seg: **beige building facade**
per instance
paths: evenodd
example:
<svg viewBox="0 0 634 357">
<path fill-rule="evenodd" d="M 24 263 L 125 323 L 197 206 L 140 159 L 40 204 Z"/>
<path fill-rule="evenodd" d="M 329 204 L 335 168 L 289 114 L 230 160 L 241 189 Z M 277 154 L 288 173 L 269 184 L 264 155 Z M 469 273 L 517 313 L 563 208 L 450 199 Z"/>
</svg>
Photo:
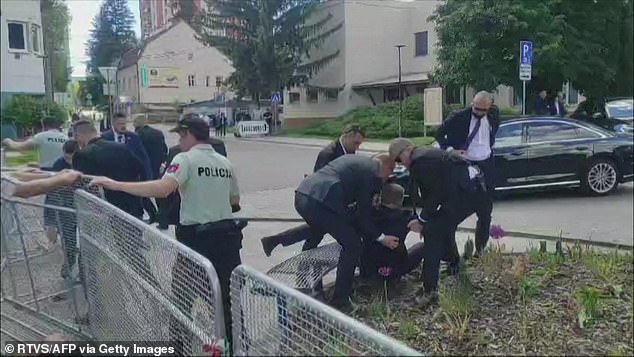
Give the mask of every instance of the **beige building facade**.
<svg viewBox="0 0 634 357">
<path fill-rule="evenodd" d="M 288 88 L 284 93 L 284 110 L 285 128 L 301 127 L 320 120 L 337 117 L 356 107 L 374 105 L 398 99 L 398 68 L 399 62 L 397 45 L 405 45 L 401 49 L 401 79 L 404 96 L 421 95 L 429 84 L 429 76 L 436 65 L 436 48 L 437 38 L 433 22 L 427 20 L 441 1 L 432 0 L 407 2 L 395 0 L 331 0 L 323 5 L 322 13 L 330 12 L 333 16 L 332 25 L 343 21 L 343 27 L 327 39 L 319 50 L 314 53 L 315 58 L 332 53 L 338 49 L 340 55 L 310 80 L 307 86 Z M 503 108 L 513 106 L 514 96 L 512 88 L 500 86 L 496 94 L 496 104 Z M 457 89 L 444 94 L 448 103 L 466 103 L 473 93 L 469 90 Z"/>
<path fill-rule="evenodd" d="M 196 40 L 194 31 L 187 23 L 181 20 L 175 20 L 171 26 L 159 32 L 145 40 L 142 48 L 131 50 L 123 55 L 118 66 L 117 83 L 119 106 L 124 106 L 128 103 L 161 106 L 171 106 L 177 103 L 181 104 L 215 99 L 221 97 L 230 100 L 233 96 L 224 85 L 225 81 L 234 70 L 228 58 L 215 48 L 206 46 Z"/>
</svg>

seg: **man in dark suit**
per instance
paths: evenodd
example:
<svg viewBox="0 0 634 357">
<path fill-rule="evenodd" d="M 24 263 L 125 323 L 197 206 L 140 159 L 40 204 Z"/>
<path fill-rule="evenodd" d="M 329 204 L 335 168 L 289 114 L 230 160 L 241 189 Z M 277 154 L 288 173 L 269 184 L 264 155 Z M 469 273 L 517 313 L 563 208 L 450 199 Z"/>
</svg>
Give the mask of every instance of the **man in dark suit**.
<svg viewBox="0 0 634 357">
<path fill-rule="evenodd" d="M 159 179 L 159 171 L 162 163 L 165 161 L 168 149 L 165 140 L 163 133 L 161 131 L 151 127 L 145 123 L 144 117 L 138 116 L 134 121 L 135 132 L 138 136 L 142 144 L 148 155 L 152 172 L 152 179 Z"/>
<path fill-rule="evenodd" d="M 165 198 L 158 198 L 157 202 L 159 209 L 157 220 L 158 220 L 158 229 L 167 230 L 169 225 L 177 225 L 180 220 L 180 197 L 178 191 L 175 191 Z M 226 148 L 224 143 L 222 140 L 211 137 L 209 137 L 208 142 L 216 152 L 226 157 L 227 157 Z M 165 162 L 160 171 L 161 176 L 165 170 L 165 168 L 169 166 L 173 159 L 181 150 L 179 145 L 174 146 L 169 148 L 168 154 Z"/>
<path fill-rule="evenodd" d="M 421 193 L 422 205 L 420 213 L 416 219 L 407 224 L 412 231 L 423 234 L 425 240 L 423 268 L 423 286 L 421 299 L 428 302 L 436 301 L 439 273 L 440 261 L 445 259 L 449 264 L 449 273 L 453 275 L 457 274 L 460 260 L 455 240 L 455 231 L 459 223 L 475 212 L 487 200 L 484 181 L 478 176 L 478 169 L 457 153 L 434 148 L 428 149 L 415 148 L 409 140 L 402 138 L 396 138 L 390 145 L 389 149 L 390 157 L 409 169 L 411 177 L 416 183 Z"/>
<path fill-rule="evenodd" d="M 365 138 L 365 133 L 358 124 L 346 125 L 339 138 L 328 145 L 319 152 L 312 172 L 316 172 L 332 161 L 346 154 L 355 154 Z M 278 245 L 288 246 L 308 239 L 308 235 L 312 232 L 305 223 L 275 235 L 262 238 L 261 241 L 265 255 L 270 256 L 274 248 Z M 307 249 L 306 244 L 303 250 Z"/>
<path fill-rule="evenodd" d="M 546 90 L 541 90 L 539 93 L 535 103 L 535 114 L 540 115 L 549 115 L 551 110 L 547 98 L 547 94 Z"/>
<path fill-rule="evenodd" d="M 499 127 L 499 116 L 489 116 L 492 100 L 491 94 L 485 91 L 481 91 L 474 96 L 471 107 L 452 113 L 437 130 L 435 137 L 441 149 L 445 150 L 454 151 L 478 168 L 486 181 L 487 199 L 477 210 L 478 222 L 476 228 L 476 254 L 480 255 L 486 246 L 488 241 L 493 205 L 493 195 L 495 188 L 495 170 L 493 148 L 495 141 L 495 136 Z"/>
<path fill-rule="evenodd" d="M 561 92 L 557 92 L 557 96 L 553 97 L 551 104 L 550 102 L 550 114 L 554 116 L 563 117 L 567 116 L 567 112 L 563 101 L 563 97 Z"/>
<path fill-rule="evenodd" d="M 333 298 L 330 303 L 333 307 L 345 310 L 350 307 L 349 297 L 352 290 L 352 282 L 356 266 L 362 252 L 362 238 L 369 241 L 379 241 L 384 245 L 393 249 L 398 246 L 398 237 L 383 234 L 372 221 L 373 198 L 380 192 L 382 184 L 393 171 L 394 165 L 386 154 L 373 158 L 357 155 L 345 155 L 333 161 L 315 173 L 305 178 L 295 192 L 295 208 L 313 231 L 306 242 L 309 249 L 317 247 L 325 234 L 329 233 L 342 247 L 337 268 L 337 274 Z"/>
<path fill-rule="evenodd" d="M 127 119 L 125 115 L 121 113 L 115 113 L 112 120 L 112 130 L 102 133 L 101 137 L 105 140 L 124 144 L 126 146 L 136 155 L 143 164 L 144 172 L 143 181 L 155 179 L 149 157 L 138 135 L 127 130 Z M 153 203 L 148 198 L 142 198 L 141 200 L 144 210 L 148 213 L 150 224 L 156 221 L 157 210 Z"/>
</svg>

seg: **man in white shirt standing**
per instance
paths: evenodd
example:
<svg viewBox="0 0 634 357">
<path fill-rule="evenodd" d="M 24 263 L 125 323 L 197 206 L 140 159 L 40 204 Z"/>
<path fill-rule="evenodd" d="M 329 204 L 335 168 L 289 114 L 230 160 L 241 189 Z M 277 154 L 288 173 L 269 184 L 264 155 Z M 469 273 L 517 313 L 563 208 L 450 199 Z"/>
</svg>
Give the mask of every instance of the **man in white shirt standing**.
<svg viewBox="0 0 634 357">
<path fill-rule="evenodd" d="M 444 121 L 437 131 L 435 136 L 440 148 L 450 151 L 455 149 L 466 159 L 479 169 L 478 175 L 486 187 L 486 200 L 478 204 L 476 212 L 478 219 L 476 230 L 476 255 L 481 255 L 488 241 L 492 209 L 492 199 L 495 188 L 495 173 L 493 149 L 495 138 L 499 125 L 497 118 L 491 118 L 487 116 L 492 103 L 492 94 L 482 90 L 474 96 L 470 107 L 453 113 Z"/>
<path fill-rule="evenodd" d="M 60 125 L 53 117 L 48 117 L 43 120 L 44 131 L 43 131 L 24 141 L 20 142 L 16 142 L 9 138 L 3 139 L 2 144 L 11 150 L 22 151 L 36 149 L 38 153 L 38 164 L 41 169 L 51 169 L 54 163 L 59 157 L 63 156 L 63 152 L 62 148 L 64 144 L 68 139 L 67 135 L 60 131 Z"/>
</svg>

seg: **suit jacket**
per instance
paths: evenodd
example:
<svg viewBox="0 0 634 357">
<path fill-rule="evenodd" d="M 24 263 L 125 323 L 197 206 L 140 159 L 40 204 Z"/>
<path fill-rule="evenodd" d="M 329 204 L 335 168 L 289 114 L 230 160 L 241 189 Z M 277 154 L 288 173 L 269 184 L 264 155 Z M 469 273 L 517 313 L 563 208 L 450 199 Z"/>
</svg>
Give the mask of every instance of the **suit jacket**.
<svg viewBox="0 0 634 357">
<path fill-rule="evenodd" d="M 133 154 L 131 150 L 123 144 L 107 141 L 102 138 L 97 138 L 90 141 L 88 145 L 83 149 L 74 153 L 72 162 L 74 169 L 88 175 L 105 176 L 118 181 L 135 182 L 142 180 L 146 173 L 144 166 L 137 156 Z M 109 202 L 128 213 L 136 217 L 142 217 L 143 210 L 140 198 L 123 192 L 104 190 L 105 198 Z"/>
<path fill-rule="evenodd" d="M 436 132 L 435 137 L 436 140 L 442 149 L 446 149 L 450 146 L 458 150 L 466 150 L 465 145 L 468 139 L 472 114 L 471 108 L 466 108 L 461 110 L 453 112 L 443 122 Z M 495 136 L 499 127 L 499 114 L 497 117 L 494 112 L 490 117 L 487 114 L 487 118 L 490 128 L 490 144 L 492 148 L 495 141 Z"/>
<path fill-rule="evenodd" d="M 548 102 L 544 99 L 538 96 L 535 103 L 535 114 L 540 115 L 549 115 L 551 110 Z"/>
<path fill-rule="evenodd" d="M 154 176 L 152 172 L 152 167 L 147 153 L 140 139 L 136 133 L 126 131 L 124 133 L 126 146 L 131 150 L 134 155 L 136 155 L 143 164 L 144 170 L 144 175 L 143 180 L 151 180 Z M 110 141 L 115 141 L 115 133 L 111 130 L 102 133 L 101 137 L 105 140 Z"/>
<path fill-rule="evenodd" d="M 161 164 L 165 161 L 168 150 L 163 133 L 161 131 L 146 125 L 135 130 L 145 149 L 148 155 L 153 175 L 153 179 L 159 178 L 159 172 Z"/>
<path fill-rule="evenodd" d="M 432 219 L 439 213 L 439 205 L 446 211 L 452 209 L 460 195 L 460 187 L 469 183 L 468 170 L 467 171 L 468 163 L 458 155 L 440 149 L 432 148 L 426 149 L 414 148 L 412 155 L 412 163 L 409 169 L 411 178 L 418 187 L 421 194 L 421 206 L 422 210 L 420 216 L 425 221 Z"/>
<path fill-rule="evenodd" d="M 379 163 L 369 157 L 356 155 L 344 155 L 332 161 L 321 169 L 305 178 L 300 184 L 296 192 L 304 194 L 321 203 L 326 207 L 353 222 L 364 238 L 374 240 L 382 234 L 373 222 L 372 217 L 373 202 L 374 196 L 381 190 L 382 180 L 378 177 Z M 357 205 L 355 209 L 348 208 L 353 205 Z"/>
<path fill-rule="evenodd" d="M 558 104 L 560 112 L 558 113 L 556 113 L 556 109 L 555 102 L 558 99 L 554 99 L 550 105 L 550 113 L 551 115 L 563 117 L 566 116 L 567 112 L 564 104 L 563 101 L 558 100 Z"/>
<path fill-rule="evenodd" d="M 313 172 L 315 172 L 327 165 L 328 163 L 345 154 L 345 151 L 340 143 L 339 138 L 328 145 L 320 151 L 317 158 L 315 163 Z"/>
</svg>

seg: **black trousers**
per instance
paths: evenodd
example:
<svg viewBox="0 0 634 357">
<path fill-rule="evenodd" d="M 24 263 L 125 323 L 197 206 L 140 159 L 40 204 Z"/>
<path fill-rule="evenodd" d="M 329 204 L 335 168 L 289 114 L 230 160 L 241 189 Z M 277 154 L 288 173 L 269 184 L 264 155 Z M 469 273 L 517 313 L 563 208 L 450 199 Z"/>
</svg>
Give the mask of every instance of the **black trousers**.
<svg viewBox="0 0 634 357">
<path fill-rule="evenodd" d="M 219 221 L 212 229 L 200 233 L 200 225 L 182 226 L 177 226 L 176 233 L 177 240 L 208 259 L 212 264 L 218 276 L 223 304 L 224 319 L 227 338 L 230 345 L 232 340 L 230 294 L 230 279 L 232 271 L 241 263 L 240 253 L 242 236 L 240 229 L 236 228 L 233 220 Z M 179 254 L 172 272 L 172 291 L 179 309 L 187 316 L 191 316 L 191 310 L 194 299 L 198 297 L 203 299 L 209 304 L 213 306 L 211 287 L 204 267 L 186 256 Z M 176 343 L 177 354 L 191 355 L 187 341 L 191 338 L 181 322 L 171 317 L 169 326 L 170 338 Z M 199 277 L 196 281 L 193 277 Z"/>
<path fill-rule="evenodd" d="M 315 248 L 323 238 L 323 234 L 319 236 L 320 233 L 310 228 L 309 224 L 302 224 L 272 236 L 273 240 L 276 244 L 280 244 L 285 247 L 292 245 L 296 243 L 304 241 L 303 251 L 310 249 Z M 317 242 L 317 245 L 314 243 Z"/>
<path fill-rule="evenodd" d="M 439 213 L 423 225 L 423 233 L 425 241 L 423 268 L 423 284 L 425 292 L 430 292 L 436 290 L 438 286 L 440 262 L 444 260 L 450 263 L 459 263 L 459 254 L 455 239 L 455 233 L 458 225 L 468 217 L 488 204 L 488 193 L 479 188 L 477 183 L 473 182 L 469 188 L 463 189 L 458 189 L 461 193 L 459 201 L 455 202 L 451 205 L 447 205 L 438 212 Z"/>
<path fill-rule="evenodd" d="M 153 202 L 148 198 L 141 198 L 143 208 L 148 214 L 150 223 L 156 222 L 157 220 L 157 209 Z"/>
<path fill-rule="evenodd" d="M 349 297 L 352 291 L 352 285 L 354 276 L 354 272 L 362 252 L 362 243 L 361 236 L 350 219 L 335 212 L 329 209 L 319 202 L 306 195 L 299 193 L 295 193 L 295 207 L 297 211 L 307 223 L 310 228 L 313 232 L 309 237 L 304 247 L 317 247 L 323 238 L 324 234 L 329 233 L 342 247 L 337 267 L 337 275 L 335 283 L 335 288 L 333 296 L 333 302 L 342 304 L 347 303 Z"/>
</svg>

